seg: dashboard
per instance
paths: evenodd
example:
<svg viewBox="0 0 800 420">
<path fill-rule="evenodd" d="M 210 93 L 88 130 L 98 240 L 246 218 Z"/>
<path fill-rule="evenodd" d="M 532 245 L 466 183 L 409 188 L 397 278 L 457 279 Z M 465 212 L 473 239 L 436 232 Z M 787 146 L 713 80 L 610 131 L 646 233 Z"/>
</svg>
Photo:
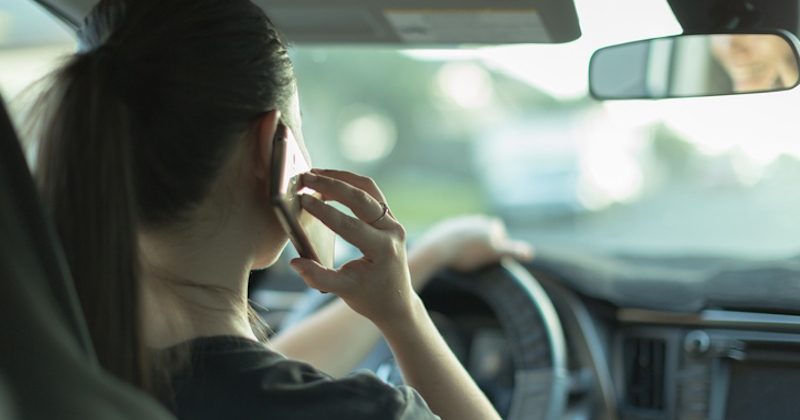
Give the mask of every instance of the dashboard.
<svg viewBox="0 0 800 420">
<path fill-rule="evenodd" d="M 564 257 L 541 252 L 539 257 L 516 273 L 502 265 L 468 274 L 441 271 L 421 295 L 443 337 L 499 411 L 506 419 L 627 420 L 685 420 L 800 419 L 800 315 L 791 311 L 798 284 L 794 261 L 748 262 L 731 260 L 627 259 L 581 255 Z M 401 384 L 403 379 L 387 345 L 381 342 L 361 364 L 388 383 Z M 507 278 L 526 277 L 535 282 L 515 286 Z M 311 292 L 316 301 L 328 301 L 332 297 Z M 524 303 L 528 298 L 541 308 L 535 312 Z M 541 289 L 525 298 L 522 288 Z M 742 287 L 739 279 L 748 279 L 756 286 Z M 549 305 L 552 317 L 542 308 Z"/>
<path fill-rule="evenodd" d="M 800 418 L 800 325 L 799 315 L 755 310 L 706 309 L 692 312 L 657 310 L 618 305 L 605 299 L 586 296 L 565 285 L 563 279 L 532 267 L 531 271 L 545 289 L 556 308 L 567 339 L 571 380 L 566 419 L 610 419 L 633 420 L 672 419 L 689 420 L 793 419 Z M 784 287 L 791 290 L 793 282 L 787 282 Z M 584 386 L 575 385 L 583 380 Z"/>
<path fill-rule="evenodd" d="M 619 324 L 612 343 L 615 386 L 623 402 L 620 411 L 623 419 L 727 419 L 732 420 L 762 418 L 781 419 L 800 419 L 800 407 L 797 403 L 800 391 L 797 386 L 800 381 L 800 316 L 712 310 L 696 314 L 681 314 L 625 309 L 619 309 L 617 315 Z"/>
</svg>

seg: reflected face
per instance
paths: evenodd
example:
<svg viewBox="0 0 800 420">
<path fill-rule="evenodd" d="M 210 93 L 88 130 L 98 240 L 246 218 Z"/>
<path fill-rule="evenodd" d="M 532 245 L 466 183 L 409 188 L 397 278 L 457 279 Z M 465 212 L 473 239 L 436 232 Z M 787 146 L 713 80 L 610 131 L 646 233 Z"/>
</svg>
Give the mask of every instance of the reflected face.
<svg viewBox="0 0 800 420">
<path fill-rule="evenodd" d="M 725 34 L 727 35 L 711 35 L 711 49 L 713 54 L 731 78 L 735 92 L 746 92 L 772 90 L 793 87 L 798 81 L 798 70 L 793 52 L 787 41 L 777 35 L 763 34 Z"/>
</svg>

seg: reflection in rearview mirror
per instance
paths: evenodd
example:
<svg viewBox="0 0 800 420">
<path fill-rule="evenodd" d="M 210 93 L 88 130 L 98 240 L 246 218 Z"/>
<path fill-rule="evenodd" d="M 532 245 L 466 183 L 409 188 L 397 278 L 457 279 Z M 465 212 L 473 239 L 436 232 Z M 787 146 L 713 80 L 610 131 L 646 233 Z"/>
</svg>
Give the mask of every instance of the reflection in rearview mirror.
<svg viewBox="0 0 800 420">
<path fill-rule="evenodd" d="M 649 99 L 722 95 L 755 92 L 766 92 L 791 89 L 799 83 L 797 40 L 791 33 L 776 30 L 775 33 L 682 35 L 634 42 L 600 49 L 593 55 L 590 66 L 590 87 L 592 95 L 598 99 Z"/>
</svg>

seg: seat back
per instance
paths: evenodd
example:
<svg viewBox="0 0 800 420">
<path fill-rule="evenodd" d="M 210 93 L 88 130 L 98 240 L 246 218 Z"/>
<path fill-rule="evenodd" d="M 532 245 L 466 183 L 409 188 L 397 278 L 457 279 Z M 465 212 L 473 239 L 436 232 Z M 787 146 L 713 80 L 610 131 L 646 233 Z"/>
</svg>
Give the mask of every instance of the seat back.
<svg viewBox="0 0 800 420">
<path fill-rule="evenodd" d="M 12 400 L 10 404 L 21 419 L 174 419 L 158 402 L 103 371 L 96 360 L 87 329 L 66 264 L 51 223 L 45 215 L 13 127 L 4 106 L 4 101 L 0 97 L 0 377 L 4 381 Z"/>
</svg>

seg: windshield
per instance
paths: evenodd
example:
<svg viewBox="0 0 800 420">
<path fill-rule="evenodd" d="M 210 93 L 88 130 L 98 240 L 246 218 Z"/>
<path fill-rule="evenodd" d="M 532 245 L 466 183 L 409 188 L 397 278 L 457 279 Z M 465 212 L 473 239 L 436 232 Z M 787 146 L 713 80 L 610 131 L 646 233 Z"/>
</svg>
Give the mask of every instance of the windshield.
<svg viewBox="0 0 800 420">
<path fill-rule="evenodd" d="M 598 47 L 637 39 L 674 34 L 681 31 L 664 0 L 576 1 L 584 36 L 569 44 L 422 50 L 312 46 L 298 46 L 292 53 L 297 71 L 306 142 L 316 166 L 349 169 L 375 178 L 386 194 L 393 211 L 413 236 L 448 215 L 471 213 L 497 214 L 505 220 L 512 234 L 542 246 L 643 254 L 702 254 L 772 258 L 800 253 L 800 197 L 800 144 L 791 121 L 797 91 L 711 98 L 658 101 L 597 102 L 588 96 L 587 75 L 589 56 Z M 34 23 L 20 26 L 19 13 L 42 27 L 43 12 L 28 2 L 0 1 L 0 92 L 9 100 L 58 56 L 75 47 L 59 25 L 49 21 L 58 30 L 29 33 L 51 35 L 33 42 L 21 28 L 35 28 Z M 18 12 L 22 4 L 35 12 Z"/>
<path fill-rule="evenodd" d="M 396 215 L 414 233 L 449 214 L 490 213 L 503 217 L 512 233 L 541 245 L 641 254 L 703 254 L 769 258 L 792 256 L 800 252 L 800 202 L 794 192 L 800 189 L 800 147 L 791 117 L 798 92 L 660 101 L 597 102 L 588 96 L 587 71 L 590 54 L 598 47 L 624 41 L 680 33 L 680 28 L 663 1 L 619 1 L 611 10 L 630 10 L 625 16 L 642 16 L 637 23 L 609 14 L 607 2 L 576 1 L 584 35 L 576 42 L 559 45 L 527 45 L 455 50 L 388 50 L 369 48 L 298 47 L 294 54 L 304 117 L 304 133 L 316 165 L 351 169 L 374 177 L 385 192 Z"/>
<path fill-rule="evenodd" d="M 0 0 L 0 91 L 7 102 L 13 99 L 35 80 L 42 77 L 53 68 L 59 58 L 75 50 L 76 43 L 68 29 L 32 1 L 20 0 Z"/>
</svg>

